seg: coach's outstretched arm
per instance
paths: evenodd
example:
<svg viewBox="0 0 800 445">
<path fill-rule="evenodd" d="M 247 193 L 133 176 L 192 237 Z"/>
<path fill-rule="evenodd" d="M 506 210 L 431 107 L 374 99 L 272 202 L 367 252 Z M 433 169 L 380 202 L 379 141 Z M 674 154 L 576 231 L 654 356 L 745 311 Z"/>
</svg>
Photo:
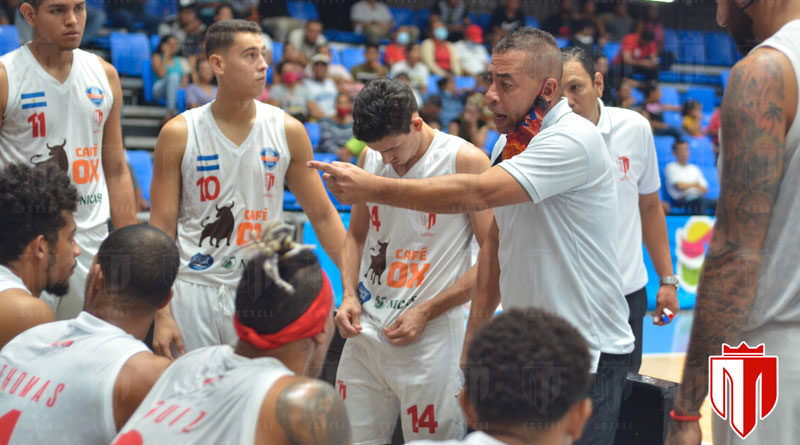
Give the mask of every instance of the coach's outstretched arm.
<svg viewBox="0 0 800 445">
<path fill-rule="evenodd" d="M 343 203 L 375 202 L 420 211 L 438 213 L 459 213 L 484 210 L 490 208 L 520 203 L 531 200 L 520 184 L 501 167 L 495 166 L 480 174 L 462 174 L 446 175 L 422 179 L 394 179 L 375 176 L 351 164 L 336 161 L 330 164 L 311 160 L 307 165 L 324 172 L 323 178 L 326 182 L 329 190 Z"/>
<path fill-rule="evenodd" d="M 700 278 L 690 342 L 681 383 L 674 405 L 675 413 L 682 416 L 697 416 L 708 391 L 708 356 L 720 353 L 722 343 L 739 344 L 743 327 L 747 323 L 758 287 L 758 277 L 763 255 L 762 251 L 784 169 L 785 135 L 793 120 L 797 104 L 797 87 L 792 68 L 787 58 L 776 50 L 763 48 L 753 51 L 732 69 L 721 107 L 721 155 L 722 159 L 721 192 L 717 207 L 717 217 L 713 236 Z M 700 430 L 698 421 L 690 422 L 673 422 L 667 440 L 669 444 L 700 443 Z"/>
</svg>

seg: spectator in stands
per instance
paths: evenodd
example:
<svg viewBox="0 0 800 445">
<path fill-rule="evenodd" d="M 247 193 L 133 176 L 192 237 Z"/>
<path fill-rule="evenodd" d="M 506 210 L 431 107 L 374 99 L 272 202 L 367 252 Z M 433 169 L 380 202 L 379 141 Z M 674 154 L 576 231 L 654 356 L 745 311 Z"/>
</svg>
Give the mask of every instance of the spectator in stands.
<svg viewBox="0 0 800 445">
<path fill-rule="evenodd" d="M 365 63 L 356 66 L 351 69 L 351 73 L 355 80 L 363 84 L 375 79 L 386 77 L 387 72 L 385 66 L 380 63 L 380 54 L 378 46 L 376 45 L 367 44 L 365 51 Z"/>
<path fill-rule="evenodd" d="M 574 27 L 572 18 L 573 8 L 573 4 L 572 0 L 560 0 L 559 3 L 558 10 L 546 18 L 542 24 L 541 29 L 551 34 L 556 37 L 571 39 Z"/>
<path fill-rule="evenodd" d="M 657 48 L 660 65 L 662 70 L 668 70 L 675 61 L 677 57 L 675 52 L 678 48 L 664 48 L 664 27 L 659 18 L 658 7 L 656 3 L 652 3 L 647 6 L 644 19 L 644 26 L 652 31 Z"/>
<path fill-rule="evenodd" d="M 493 10 L 489 23 L 489 29 L 491 46 L 493 47 L 497 42 L 508 34 L 517 29 L 525 26 L 525 17 L 521 7 L 519 0 L 504 0 Z"/>
<path fill-rule="evenodd" d="M 616 92 L 616 98 L 611 103 L 612 106 L 623 108 L 633 109 L 636 101 L 632 94 L 632 90 L 636 82 L 631 79 L 623 79 Z M 604 88 L 604 94 L 607 89 L 609 88 Z"/>
<path fill-rule="evenodd" d="M 178 50 L 178 45 L 177 40 L 174 36 L 168 35 L 162 37 L 156 51 L 152 56 L 151 61 L 152 70 L 154 75 L 154 82 L 152 88 L 153 97 L 158 100 L 162 99 L 166 99 L 167 115 L 164 122 L 174 117 L 178 110 L 177 103 L 178 89 L 187 86 L 190 72 L 187 68 L 188 64 L 182 57 L 177 56 Z"/>
<path fill-rule="evenodd" d="M 673 146 L 673 151 L 676 161 L 667 164 L 664 172 L 667 190 L 673 201 L 673 206 L 683 207 L 693 214 L 706 214 L 707 207 L 713 203 L 708 200 L 703 196 L 708 192 L 708 184 L 700 168 L 696 165 L 688 163 L 689 153 L 688 143 L 684 140 L 678 139 Z"/>
<path fill-rule="evenodd" d="M 179 10 L 176 17 L 161 23 L 159 26 L 159 35 L 163 36 L 170 35 L 176 38 L 180 49 L 179 54 L 187 58 L 193 63 L 195 58 L 202 52 L 204 36 L 206 27 L 198 17 L 196 8 L 194 3 L 183 4 L 179 3 Z"/>
<path fill-rule="evenodd" d="M 454 42 L 463 39 L 463 33 L 467 26 L 471 25 L 472 23 L 468 15 L 468 11 L 464 0 L 439 0 L 432 6 L 431 15 L 429 21 L 430 24 L 436 24 L 441 23 L 447 28 L 449 41 Z M 434 29 L 432 25 L 430 29 Z"/>
<path fill-rule="evenodd" d="M 336 113 L 331 117 L 323 119 L 320 124 L 320 142 L 317 150 L 322 152 L 337 153 L 343 152 L 345 160 L 349 160 L 350 156 L 346 144 L 353 136 L 352 130 L 353 124 L 353 118 L 352 114 L 353 104 L 353 100 L 345 94 L 339 94 L 336 99 Z"/>
<path fill-rule="evenodd" d="M 149 35 L 157 34 L 161 18 L 149 13 L 142 8 L 147 0 L 114 0 L 106 3 L 112 22 L 116 26 L 126 28 L 130 32 L 136 32 L 136 22 L 141 22 L 144 26 L 143 31 Z"/>
<path fill-rule="evenodd" d="M 384 38 L 388 38 L 393 28 L 393 18 L 389 9 L 384 3 L 373 0 L 360 0 L 351 7 L 350 14 L 350 18 L 356 32 L 362 34 L 366 37 L 367 43 L 377 45 Z"/>
<path fill-rule="evenodd" d="M 235 19 L 236 18 L 252 21 L 258 21 L 258 12 L 259 0 L 229 0 L 233 10 Z"/>
<path fill-rule="evenodd" d="M 426 98 L 419 110 L 419 114 L 422 119 L 431 126 L 431 121 L 436 121 L 439 125 L 438 129 L 442 129 L 441 122 L 439 122 L 439 115 L 442 109 L 442 101 L 440 95 L 431 95 Z"/>
<path fill-rule="evenodd" d="M 608 60 L 605 54 L 601 51 L 596 51 L 594 54 L 594 62 L 596 71 L 601 73 L 604 79 L 608 78 Z M 613 98 L 611 85 L 604 82 L 602 95 L 601 98 L 602 102 L 607 106 L 612 106 Z"/>
<path fill-rule="evenodd" d="M 408 445 L 436 445 L 477 444 L 492 445 L 511 444 L 544 445 L 577 443 L 592 412 L 592 404 L 587 394 L 591 385 L 590 358 L 586 341 L 573 325 L 560 317 L 538 309 L 511 309 L 493 318 L 480 328 L 468 345 L 465 353 L 467 366 L 463 367 L 464 383 L 457 395 L 465 420 L 473 430 L 463 441 L 414 441 Z M 539 335 L 519 335 L 524 332 L 537 332 Z"/>
<path fill-rule="evenodd" d="M 689 136 L 696 137 L 700 136 L 704 133 L 701 131 L 702 111 L 702 104 L 696 100 L 690 99 L 681 106 L 682 122 L 682 128 Z"/>
<path fill-rule="evenodd" d="M 594 54 L 595 37 L 597 33 L 596 27 L 593 21 L 586 19 L 582 19 L 574 23 L 575 31 L 569 44 L 570 46 L 579 48 L 587 54 Z"/>
<path fill-rule="evenodd" d="M 331 61 L 328 63 L 327 76 L 332 79 L 339 85 L 341 81 L 353 82 L 353 78 L 349 70 L 344 65 L 333 63 L 331 50 L 329 45 L 320 46 L 317 55 L 324 55 Z M 304 70 L 304 75 L 306 78 L 313 77 L 313 64 L 307 64 Z"/>
<path fill-rule="evenodd" d="M 424 103 L 421 95 L 419 91 L 411 84 L 411 80 L 409 74 L 406 72 L 399 72 L 394 78 L 406 84 L 411 89 L 418 107 L 421 107 Z"/>
<path fill-rule="evenodd" d="M 448 128 L 450 122 L 458 117 L 463 111 L 465 100 L 465 93 L 456 90 L 455 82 L 452 75 L 447 75 L 436 82 L 440 92 L 442 107 L 439 118 L 443 128 Z"/>
<path fill-rule="evenodd" d="M 304 79 L 303 84 L 306 90 L 308 96 L 308 100 L 307 104 L 310 118 L 318 120 L 333 117 L 336 113 L 336 99 L 338 95 L 338 90 L 336 84 L 327 74 L 330 58 L 323 54 L 317 54 L 312 57 L 310 65 L 312 66 L 313 75 Z"/>
<path fill-rule="evenodd" d="M 411 43 L 406 50 L 406 59 L 393 65 L 390 72 L 391 77 L 395 77 L 401 73 L 407 73 L 410 79 L 410 86 L 415 90 L 419 92 L 423 95 L 427 93 L 427 87 L 430 75 L 430 70 L 421 60 L 421 46 L 417 43 Z"/>
<path fill-rule="evenodd" d="M 449 31 L 446 26 L 440 22 L 433 22 L 433 37 L 423 41 L 421 45 L 421 53 L 423 61 L 434 75 L 444 76 L 450 73 L 457 76 L 462 74 L 460 63 L 452 43 L 447 40 Z"/>
<path fill-rule="evenodd" d="M 617 42 L 620 41 L 634 29 L 634 20 L 628 13 L 628 7 L 627 0 L 618 0 L 613 7 L 612 12 L 603 14 L 600 18 L 603 23 L 609 40 Z"/>
<path fill-rule="evenodd" d="M 207 59 L 202 59 L 198 58 L 195 66 L 195 70 L 192 76 L 194 81 L 187 86 L 185 96 L 187 109 L 189 109 L 201 106 L 214 100 L 217 92 L 217 87 L 213 84 L 214 76 L 209 63 Z"/>
<path fill-rule="evenodd" d="M 622 42 L 620 51 L 615 60 L 614 63 L 617 76 L 630 77 L 634 74 L 640 74 L 644 76 L 646 80 L 657 80 L 659 67 L 658 51 L 652 30 L 645 27 L 643 22 L 637 22 L 637 32 L 626 35 Z"/>
<path fill-rule="evenodd" d="M 226 20 L 231 20 L 235 19 L 233 7 L 230 3 L 225 2 L 220 4 L 216 7 L 213 19 L 213 23 L 215 23 Z"/>
<path fill-rule="evenodd" d="M 327 44 L 327 40 L 323 34 L 323 26 L 320 20 L 309 20 L 302 29 L 300 28 L 294 30 L 289 33 L 288 40 L 284 54 L 284 60 L 291 61 L 299 64 L 304 67 L 308 62 L 318 51 L 320 47 Z"/>
<path fill-rule="evenodd" d="M 658 136 L 665 135 L 673 136 L 677 139 L 683 139 L 683 134 L 680 129 L 670 126 L 664 122 L 663 111 L 681 111 L 680 107 L 673 105 L 661 104 L 661 92 L 659 84 L 655 81 L 649 81 L 644 86 L 645 100 L 641 112 L 649 121 L 653 130 L 653 134 Z"/>
<path fill-rule="evenodd" d="M 458 59 L 464 75 L 476 76 L 484 72 L 488 69 L 489 55 L 486 49 L 483 45 L 483 32 L 479 25 L 471 25 L 466 28 L 464 35 L 465 39 L 457 42 L 453 45 Z"/>
<path fill-rule="evenodd" d="M 308 118 L 308 95 L 306 90 L 301 81 L 303 71 L 301 66 L 295 62 L 289 61 L 282 61 L 277 66 L 277 73 L 280 78 L 280 83 L 276 83 L 270 88 L 269 95 L 269 103 L 282 109 L 288 114 L 294 117 L 302 122 L 306 122 Z"/>
<path fill-rule="evenodd" d="M 450 122 L 448 128 L 448 133 L 452 135 L 456 135 L 461 138 L 468 141 L 477 147 L 482 148 L 486 139 L 489 127 L 481 117 L 481 111 L 478 105 L 472 102 L 467 102 L 464 106 L 463 111 L 460 116 Z"/>
<path fill-rule="evenodd" d="M 9 25 L 13 24 L 16 15 L 16 11 L 18 4 L 18 0 L 0 0 L 0 25 Z"/>
<path fill-rule="evenodd" d="M 596 0 L 583 0 L 582 3 L 579 14 L 579 19 L 582 21 L 591 21 L 594 25 L 595 32 L 594 39 L 599 46 L 603 46 L 608 40 L 604 22 L 598 17 L 596 9 Z"/>
<path fill-rule="evenodd" d="M 409 30 L 405 27 L 399 27 L 394 35 L 394 40 L 385 47 L 384 57 L 384 61 L 387 67 L 390 68 L 396 63 L 405 60 L 407 48 L 411 42 Z"/>
<path fill-rule="evenodd" d="M 261 20 L 261 24 L 276 41 L 282 43 L 286 42 L 289 34 L 293 29 L 303 28 L 304 21 L 294 18 L 289 15 L 287 4 L 286 0 L 259 0 L 258 5 L 258 14 Z"/>
</svg>

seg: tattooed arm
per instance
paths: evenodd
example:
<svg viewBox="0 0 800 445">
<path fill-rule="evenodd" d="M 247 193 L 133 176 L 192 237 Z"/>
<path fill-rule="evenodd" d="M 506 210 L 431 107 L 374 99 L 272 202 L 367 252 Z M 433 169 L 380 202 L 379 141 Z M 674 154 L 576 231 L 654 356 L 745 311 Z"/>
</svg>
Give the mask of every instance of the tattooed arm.
<svg viewBox="0 0 800 445">
<path fill-rule="evenodd" d="M 337 444 L 348 445 L 352 443 L 350 425 L 343 402 L 332 386 L 318 379 L 291 376 L 280 379 L 269 392 L 262 406 L 256 440 L 256 444 L 289 444 L 296 445 Z"/>
<path fill-rule="evenodd" d="M 722 343 L 739 344 L 743 327 L 747 321 L 756 295 L 764 241 L 779 189 L 784 167 L 784 138 L 793 121 L 797 103 L 797 84 L 793 70 L 787 58 L 776 50 L 764 48 L 753 51 L 733 68 L 721 107 L 721 147 L 722 153 L 721 192 L 717 207 L 717 217 L 713 236 L 700 278 L 690 342 L 681 385 L 673 408 L 678 415 L 697 415 L 708 391 L 708 356 L 719 353 Z M 699 443 L 699 427 L 697 422 L 673 422 L 668 443 Z"/>
</svg>

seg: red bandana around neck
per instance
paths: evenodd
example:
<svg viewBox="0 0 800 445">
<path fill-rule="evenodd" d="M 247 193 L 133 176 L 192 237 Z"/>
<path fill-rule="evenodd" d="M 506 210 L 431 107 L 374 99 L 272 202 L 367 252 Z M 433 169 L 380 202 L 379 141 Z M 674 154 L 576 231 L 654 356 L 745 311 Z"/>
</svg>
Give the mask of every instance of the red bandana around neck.
<svg viewBox="0 0 800 445">
<path fill-rule="evenodd" d="M 501 155 L 495 160 L 494 165 L 518 155 L 526 149 L 529 143 L 540 131 L 544 115 L 548 104 L 541 94 L 544 88 L 544 83 L 538 94 L 530 111 L 516 127 L 507 133 L 507 140 Z"/>
<path fill-rule="evenodd" d="M 236 332 L 240 339 L 262 350 L 269 350 L 274 349 L 294 341 L 310 337 L 323 331 L 327 319 L 330 315 L 331 307 L 333 303 L 333 291 L 327 275 L 322 270 L 323 284 L 316 298 L 305 312 L 294 321 L 277 332 L 269 334 L 261 334 L 254 329 L 241 323 L 235 315 L 233 319 Z"/>
</svg>

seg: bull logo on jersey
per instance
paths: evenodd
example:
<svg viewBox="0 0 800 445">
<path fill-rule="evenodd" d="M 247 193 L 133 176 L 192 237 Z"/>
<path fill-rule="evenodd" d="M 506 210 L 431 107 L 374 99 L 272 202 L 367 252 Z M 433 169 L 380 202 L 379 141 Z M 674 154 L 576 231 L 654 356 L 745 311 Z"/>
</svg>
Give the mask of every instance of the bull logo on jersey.
<svg viewBox="0 0 800 445">
<path fill-rule="evenodd" d="M 377 278 L 378 285 L 381 285 L 381 277 L 387 266 L 387 249 L 389 242 L 385 242 L 385 243 L 378 241 L 378 245 L 377 254 L 371 256 L 371 263 L 364 277 L 370 276 L 369 278 L 374 285 Z"/>
<path fill-rule="evenodd" d="M 263 164 L 268 170 L 272 170 L 278 163 L 280 159 L 280 156 L 277 150 L 273 148 L 267 147 L 260 151 L 260 157 Z"/>
<path fill-rule="evenodd" d="M 49 144 L 45 144 L 49 151 L 47 155 L 38 154 L 31 157 L 30 162 L 37 166 L 43 164 L 54 164 L 63 172 L 67 173 L 69 169 L 69 163 L 65 149 L 66 141 L 65 139 L 60 145 L 49 146 Z M 36 162 L 36 159 L 44 157 L 45 156 L 49 157 L 45 160 Z"/>
<path fill-rule="evenodd" d="M 216 215 L 217 219 L 207 224 L 206 221 L 209 217 L 205 217 L 200 223 L 203 228 L 198 246 L 202 248 L 202 243 L 206 238 L 210 238 L 210 244 L 218 248 L 222 240 L 226 240 L 229 247 L 230 245 L 230 238 L 233 232 L 235 224 L 235 220 L 231 210 L 234 205 L 234 201 L 228 206 L 220 208 L 218 205 L 214 205 L 217 211 Z"/>
<path fill-rule="evenodd" d="M 100 107 L 103 103 L 104 97 L 103 91 L 99 88 L 95 86 L 92 86 L 86 89 L 86 96 L 96 107 Z"/>
</svg>

